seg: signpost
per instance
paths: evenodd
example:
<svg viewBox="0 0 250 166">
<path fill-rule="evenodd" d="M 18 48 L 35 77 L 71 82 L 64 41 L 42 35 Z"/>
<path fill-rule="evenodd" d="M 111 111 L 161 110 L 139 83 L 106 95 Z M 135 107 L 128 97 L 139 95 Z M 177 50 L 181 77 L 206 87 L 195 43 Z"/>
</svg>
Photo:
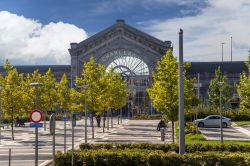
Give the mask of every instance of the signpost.
<svg viewBox="0 0 250 166">
<path fill-rule="evenodd" d="M 38 122 L 41 122 L 42 118 L 42 112 L 40 110 L 36 109 L 35 108 L 32 112 L 31 110 L 30 117 L 30 121 L 34 123 L 30 123 L 30 127 L 35 127 L 35 166 L 38 166 L 38 128 L 43 126 L 43 124 Z"/>
<path fill-rule="evenodd" d="M 32 82 L 34 83 L 30 83 L 30 86 L 35 87 L 36 100 L 35 101 L 35 110 L 33 110 L 30 114 L 30 120 L 35 123 L 39 123 L 42 119 L 42 113 L 39 109 L 38 111 L 38 87 L 43 84 L 36 82 Z M 38 127 L 35 127 L 35 166 L 38 166 Z"/>
</svg>

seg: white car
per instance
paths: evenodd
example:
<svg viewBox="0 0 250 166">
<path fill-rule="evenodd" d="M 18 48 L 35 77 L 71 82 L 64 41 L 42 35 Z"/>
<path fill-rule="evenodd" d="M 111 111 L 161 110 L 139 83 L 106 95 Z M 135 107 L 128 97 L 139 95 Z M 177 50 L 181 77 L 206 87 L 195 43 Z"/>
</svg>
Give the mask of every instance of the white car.
<svg viewBox="0 0 250 166">
<path fill-rule="evenodd" d="M 194 121 L 194 124 L 198 126 L 199 127 L 220 127 L 220 115 L 210 115 L 203 119 L 198 119 Z M 231 126 L 231 119 L 227 118 L 223 116 L 222 117 L 222 127 L 226 127 Z"/>
</svg>

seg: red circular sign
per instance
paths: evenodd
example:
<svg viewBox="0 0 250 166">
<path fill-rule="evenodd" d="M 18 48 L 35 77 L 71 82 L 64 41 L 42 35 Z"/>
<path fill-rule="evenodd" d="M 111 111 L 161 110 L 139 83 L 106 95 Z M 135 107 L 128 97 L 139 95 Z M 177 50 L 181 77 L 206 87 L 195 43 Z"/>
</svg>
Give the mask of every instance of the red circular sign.
<svg viewBox="0 0 250 166">
<path fill-rule="evenodd" d="M 30 114 L 30 120 L 35 123 L 37 123 L 41 121 L 42 119 L 42 112 L 40 110 L 36 109 L 34 110 L 32 110 Z"/>
</svg>

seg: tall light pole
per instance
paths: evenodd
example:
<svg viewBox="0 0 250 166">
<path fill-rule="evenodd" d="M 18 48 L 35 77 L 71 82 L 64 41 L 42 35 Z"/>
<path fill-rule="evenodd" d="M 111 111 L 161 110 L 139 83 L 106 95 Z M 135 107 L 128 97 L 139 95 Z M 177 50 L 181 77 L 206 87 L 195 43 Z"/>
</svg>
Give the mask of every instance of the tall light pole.
<svg viewBox="0 0 250 166">
<path fill-rule="evenodd" d="M 39 128 L 35 127 L 35 166 L 38 166 L 38 129 Z M 35 109 L 38 109 L 38 86 L 43 85 L 40 83 L 34 82 L 36 83 L 30 83 L 30 87 L 31 86 L 35 87 L 36 96 Z"/>
<path fill-rule="evenodd" d="M 223 129 L 222 114 L 222 89 L 221 89 L 223 84 L 225 83 L 223 82 L 218 82 L 219 89 L 220 95 L 220 141 L 222 145 L 223 143 Z"/>
<path fill-rule="evenodd" d="M 231 37 L 231 63 L 232 61 L 232 35 Z"/>
<path fill-rule="evenodd" d="M 2 91 L 3 87 L 0 86 L 0 145 L 1 143 L 1 136 L 2 138 L 1 134 L 2 122 L 2 109 L 1 96 Z"/>
<path fill-rule="evenodd" d="M 224 42 L 221 43 L 222 47 L 222 63 L 223 61 L 223 55 L 224 57 L 223 53 L 224 54 L 223 50 L 224 52 L 223 47 L 223 45 L 226 43 Z"/>
<path fill-rule="evenodd" d="M 181 154 L 185 153 L 185 135 L 184 130 L 185 132 L 184 117 L 184 90 L 183 73 L 183 31 L 184 30 L 180 29 L 179 36 L 179 83 L 179 98 L 178 96 L 179 102 L 179 154 Z"/>
</svg>

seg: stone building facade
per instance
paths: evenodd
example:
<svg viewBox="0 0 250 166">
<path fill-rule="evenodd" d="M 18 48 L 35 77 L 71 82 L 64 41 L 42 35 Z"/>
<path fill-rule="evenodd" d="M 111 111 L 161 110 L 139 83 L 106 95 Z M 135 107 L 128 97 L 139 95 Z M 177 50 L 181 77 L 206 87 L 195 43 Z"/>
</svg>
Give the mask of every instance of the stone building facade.
<svg viewBox="0 0 250 166">
<path fill-rule="evenodd" d="M 79 76 L 83 68 L 83 63 L 88 61 L 92 56 L 96 62 L 106 66 L 107 70 L 111 67 L 121 74 L 128 83 L 128 89 L 130 93 L 129 101 L 135 109 L 142 112 L 152 110 L 151 101 L 146 92 L 146 88 L 150 87 L 152 83 L 152 72 L 156 66 L 158 60 L 164 55 L 167 50 L 173 50 L 171 41 L 162 41 L 126 24 L 124 20 L 117 20 L 115 24 L 108 28 L 102 31 L 79 43 L 71 43 L 70 46 L 69 51 L 71 58 L 71 65 L 61 65 L 39 66 L 15 66 L 20 73 L 31 73 L 38 68 L 41 73 L 45 73 L 50 67 L 57 78 L 59 80 L 63 73 L 67 74 L 69 80 L 74 84 L 73 81 L 76 76 Z M 211 79 L 214 78 L 215 69 L 219 67 L 221 68 L 223 74 L 227 75 L 230 82 L 233 85 L 239 83 L 240 73 L 247 72 L 247 68 L 244 62 L 236 61 L 238 62 L 191 62 L 191 66 L 187 71 L 187 78 L 197 77 L 198 73 L 200 74 L 201 90 L 201 97 L 207 99 L 208 86 Z M 5 75 L 4 69 L 0 66 L 0 73 Z"/>
</svg>

